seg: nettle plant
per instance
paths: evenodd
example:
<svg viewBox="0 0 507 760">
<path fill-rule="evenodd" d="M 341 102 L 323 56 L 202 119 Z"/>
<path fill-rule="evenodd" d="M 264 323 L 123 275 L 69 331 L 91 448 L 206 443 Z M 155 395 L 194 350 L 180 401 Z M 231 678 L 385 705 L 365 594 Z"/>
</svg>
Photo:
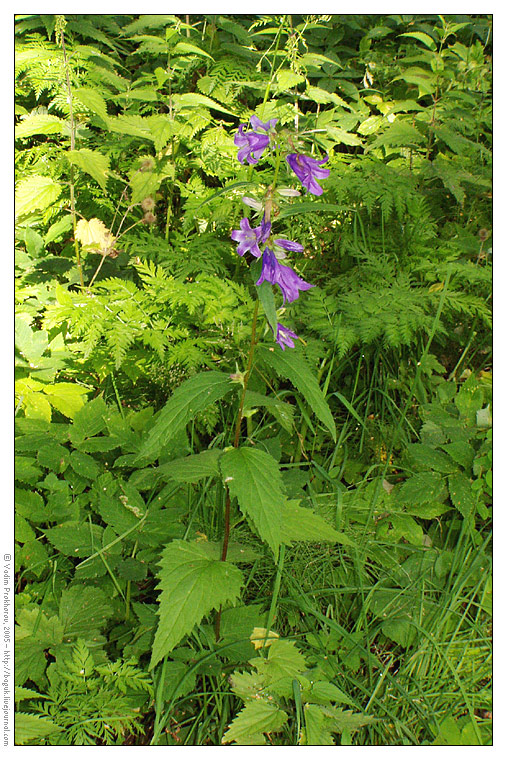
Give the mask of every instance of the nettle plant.
<svg viewBox="0 0 507 760">
<path fill-rule="evenodd" d="M 282 261 L 288 252 L 302 252 L 304 246 L 273 234 L 276 205 L 284 198 L 300 193 L 289 188 L 276 189 L 283 157 L 309 192 L 317 195 L 323 192 L 317 181 L 330 173 L 321 166 L 327 159 L 317 160 L 295 151 L 293 137 L 287 132 L 276 133 L 276 118 L 264 123 L 255 114 L 250 121 L 253 130 L 247 132 L 242 124 L 235 137 L 239 161 L 246 160 L 253 167 L 264 154 L 273 166 L 272 183 L 258 193 L 259 198 L 244 198 L 245 203 L 257 211 L 261 223 L 253 227 L 247 217 L 241 220 L 240 229 L 232 231 L 232 239 L 238 243 L 237 253 L 243 257 L 248 253 L 252 258 L 252 274 L 256 286 L 250 343 L 244 370 L 229 374 L 213 370 L 195 375 L 180 385 L 156 418 L 139 452 L 138 463 L 146 464 L 160 457 L 171 439 L 207 407 L 239 389 L 236 417 L 230 432 L 215 438 L 208 449 L 173 462 L 171 466 L 180 482 L 196 482 L 209 477 L 224 483 L 219 506 L 223 511 L 219 521 L 223 528 L 220 541 L 175 539 L 163 549 L 158 575 L 160 591 L 157 628 L 149 667 L 156 667 L 204 617 L 215 611 L 215 640 L 222 640 L 221 617 L 226 608 L 239 605 L 245 580 L 239 565 L 249 553 L 234 540 L 233 527 L 245 522 L 271 552 L 277 571 L 271 605 L 265 621 L 268 632 L 276 614 L 278 592 L 284 559 L 285 546 L 299 540 L 350 543 L 345 536 L 334 529 L 320 516 L 287 497 L 282 476 L 283 466 L 250 434 L 245 441 L 242 437 L 242 420 L 253 406 L 271 408 L 282 403 L 279 398 L 247 390 L 253 369 L 260 369 L 264 376 L 273 370 L 280 376 L 291 381 L 306 398 L 320 421 L 336 440 L 335 424 L 324 394 L 306 362 L 295 332 L 278 321 L 272 285 L 280 287 L 284 304 L 297 300 L 300 291 L 313 287 Z M 263 343 L 258 336 L 260 304 L 279 347 Z M 219 449 L 216 442 L 230 443 Z"/>
</svg>

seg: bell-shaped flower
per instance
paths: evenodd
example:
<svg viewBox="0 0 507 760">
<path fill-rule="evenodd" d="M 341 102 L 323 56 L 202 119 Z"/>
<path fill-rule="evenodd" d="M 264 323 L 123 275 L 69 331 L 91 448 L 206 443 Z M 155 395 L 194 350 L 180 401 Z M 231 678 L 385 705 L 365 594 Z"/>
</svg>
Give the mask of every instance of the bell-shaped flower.
<svg viewBox="0 0 507 760">
<path fill-rule="evenodd" d="M 288 328 L 284 326 L 280 323 L 277 323 L 277 329 L 275 339 L 283 351 L 286 347 L 293 348 L 295 347 L 294 341 L 300 338 L 292 331 Z"/>
<path fill-rule="evenodd" d="M 265 281 L 278 285 L 281 289 L 284 301 L 292 302 L 298 298 L 300 290 L 307 290 L 314 286 L 306 282 L 301 278 L 289 267 L 279 263 L 273 251 L 266 247 L 263 254 L 261 276 L 255 285 L 259 285 Z"/>
<path fill-rule="evenodd" d="M 311 193 L 315 195 L 320 196 L 324 191 L 317 181 L 328 177 L 331 171 L 320 167 L 329 160 L 327 156 L 323 159 L 319 160 L 300 154 L 293 153 L 286 156 L 289 165 L 306 189 Z"/>
<path fill-rule="evenodd" d="M 262 253 L 258 245 L 263 244 L 269 236 L 271 228 L 271 224 L 263 218 L 261 225 L 255 228 L 251 228 L 248 218 L 243 218 L 240 222 L 240 230 L 233 230 L 231 234 L 231 239 L 238 243 L 237 251 L 238 255 L 242 256 L 249 251 L 257 258 L 261 257 Z"/>
<path fill-rule="evenodd" d="M 254 113 L 250 118 L 251 127 L 255 130 L 261 129 L 267 132 L 273 129 L 277 123 L 278 119 L 272 119 L 267 122 L 262 122 Z"/>
<path fill-rule="evenodd" d="M 237 155 L 237 159 L 242 163 L 246 159 L 249 164 L 256 164 L 261 157 L 264 150 L 269 144 L 269 136 L 266 134 L 258 134 L 255 132 L 244 133 L 245 124 L 241 124 L 234 138 L 235 145 L 240 148 Z"/>
</svg>

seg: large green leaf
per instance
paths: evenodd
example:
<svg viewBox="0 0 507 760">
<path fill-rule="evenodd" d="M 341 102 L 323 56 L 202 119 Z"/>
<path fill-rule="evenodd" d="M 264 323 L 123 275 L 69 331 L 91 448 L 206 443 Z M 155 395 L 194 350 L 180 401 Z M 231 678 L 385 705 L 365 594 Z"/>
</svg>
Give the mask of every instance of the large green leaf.
<svg viewBox="0 0 507 760">
<path fill-rule="evenodd" d="M 282 481 L 278 463 L 267 453 L 250 447 L 241 447 L 224 453 L 220 461 L 223 478 L 233 496 L 237 498 L 241 511 L 252 521 L 260 536 L 271 547 L 276 559 L 281 541 L 282 511 L 285 500 Z"/>
<path fill-rule="evenodd" d="M 159 467 L 157 471 L 163 478 L 183 482 L 194 483 L 206 477 L 219 476 L 218 460 L 223 451 L 219 449 L 211 449 L 194 455 L 174 460 Z"/>
<path fill-rule="evenodd" d="M 229 743 L 233 742 L 240 745 L 262 745 L 266 743 L 264 734 L 270 732 L 279 730 L 287 720 L 287 714 L 275 704 L 261 699 L 248 701 L 246 705 L 232 722 L 228 730 L 223 736 L 222 743 Z"/>
<path fill-rule="evenodd" d="M 32 175 L 19 182 L 15 196 L 16 212 L 16 216 L 19 217 L 37 210 L 43 210 L 55 202 L 58 198 L 61 192 L 61 185 L 49 177 L 40 175 Z"/>
<path fill-rule="evenodd" d="M 243 580 L 242 572 L 232 564 L 211 559 L 206 551 L 197 543 L 190 543 L 180 540 L 175 540 L 168 545 L 162 553 L 159 576 L 161 592 L 159 610 L 159 623 L 154 641 L 150 669 L 154 668 L 156 664 L 172 650 L 185 635 L 211 611 L 229 602 L 234 602 L 239 596 Z"/>
<path fill-rule="evenodd" d="M 62 731 L 62 728 L 57 725 L 49 718 L 27 713 L 15 712 L 15 741 L 16 745 L 23 745 L 30 741 L 37 739 L 41 739 L 53 733 Z"/>
<path fill-rule="evenodd" d="M 109 167 L 109 158 L 97 151 L 84 148 L 79 150 L 69 150 L 66 154 L 70 163 L 76 166 L 96 180 L 96 181 L 105 192 Z"/>
<path fill-rule="evenodd" d="M 180 386 L 176 390 L 160 413 L 140 451 L 139 458 L 153 459 L 158 457 L 169 440 L 191 420 L 195 415 L 222 397 L 233 388 L 228 374 L 214 371 L 199 374 L 187 380 Z"/>
<path fill-rule="evenodd" d="M 24 138 L 37 134 L 43 135 L 56 134 L 61 134 L 65 122 L 61 119 L 53 115 L 43 114 L 31 114 L 17 125 L 15 129 L 15 139 Z"/>
<path fill-rule="evenodd" d="M 177 108 L 190 107 L 201 107 L 201 106 L 231 115 L 236 116 L 233 112 L 224 107 L 207 96 L 196 93 L 185 93 L 181 95 L 175 95 L 172 97 Z"/>
<path fill-rule="evenodd" d="M 107 122 L 107 105 L 105 100 L 101 94 L 97 90 L 86 88 L 80 88 L 74 91 L 74 93 L 78 100 L 89 110 L 100 117 Z"/>
<path fill-rule="evenodd" d="M 313 411 L 330 432 L 334 441 L 336 441 L 336 426 L 330 409 L 325 397 L 302 352 L 299 347 L 289 351 L 271 351 L 262 345 L 258 350 L 258 355 L 281 376 L 290 380 L 301 393 L 308 404 Z"/>
</svg>

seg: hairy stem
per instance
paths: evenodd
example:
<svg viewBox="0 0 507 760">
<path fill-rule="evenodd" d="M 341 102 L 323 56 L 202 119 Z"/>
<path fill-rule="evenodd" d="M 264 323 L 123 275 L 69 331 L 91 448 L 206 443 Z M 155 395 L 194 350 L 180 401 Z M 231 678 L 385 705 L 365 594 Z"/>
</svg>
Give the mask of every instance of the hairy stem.
<svg viewBox="0 0 507 760">
<path fill-rule="evenodd" d="M 72 152 L 75 148 L 75 126 L 73 112 L 73 102 L 72 91 L 69 72 L 69 66 L 66 51 L 63 28 L 60 33 L 60 38 L 63 55 L 65 69 L 67 90 L 67 94 L 69 109 L 70 133 L 70 148 Z M 74 171 L 72 163 L 70 165 L 70 201 L 73 231 L 75 254 L 81 287 L 84 288 L 84 282 L 78 242 L 75 235 L 76 229 L 76 216 L 75 205 L 74 182 Z"/>
<path fill-rule="evenodd" d="M 243 417 L 244 404 L 248 383 L 251 373 L 256 340 L 256 332 L 259 307 L 259 301 L 256 300 L 254 308 L 250 345 L 246 370 L 244 376 L 242 392 L 236 420 L 233 444 L 234 448 L 238 448 L 241 430 L 241 424 Z M 230 522 L 231 500 L 230 491 L 226 484 L 226 494 L 224 514 L 224 532 L 222 546 L 221 561 L 226 561 L 230 536 Z M 220 636 L 221 612 L 222 611 L 220 607 L 215 620 L 215 637 L 218 642 Z"/>
</svg>

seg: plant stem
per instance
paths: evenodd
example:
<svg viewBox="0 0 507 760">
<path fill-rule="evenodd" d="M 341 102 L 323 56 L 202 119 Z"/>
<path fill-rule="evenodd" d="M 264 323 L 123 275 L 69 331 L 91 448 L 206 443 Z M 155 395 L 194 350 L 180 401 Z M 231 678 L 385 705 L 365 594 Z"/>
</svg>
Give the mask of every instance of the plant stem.
<svg viewBox="0 0 507 760">
<path fill-rule="evenodd" d="M 73 114 L 73 103 L 68 61 L 66 51 L 64 36 L 64 31 L 62 28 L 60 38 L 64 61 L 68 98 L 70 129 L 70 148 L 73 152 L 75 148 L 75 126 Z M 76 227 L 75 194 L 74 196 L 74 171 L 72 163 L 70 163 L 70 201 L 73 231 L 75 254 L 81 287 L 84 288 L 84 282 L 78 242 L 75 235 Z"/>
<path fill-rule="evenodd" d="M 238 448 L 241 429 L 241 424 L 243 417 L 243 411 L 248 383 L 251 373 L 256 340 L 256 332 L 259 307 L 259 300 L 255 300 L 250 345 L 246 370 L 244 376 L 242 392 L 236 420 L 234 438 L 233 444 L 234 448 Z M 226 484 L 226 496 L 224 514 L 224 531 L 221 558 L 222 562 L 226 561 L 230 535 L 230 518 L 231 498 L 228 486 Z M 215 637 L 218 642 L 220 636 L 221 611 L 220 607 L 215 620 Z"/>
</svg>

